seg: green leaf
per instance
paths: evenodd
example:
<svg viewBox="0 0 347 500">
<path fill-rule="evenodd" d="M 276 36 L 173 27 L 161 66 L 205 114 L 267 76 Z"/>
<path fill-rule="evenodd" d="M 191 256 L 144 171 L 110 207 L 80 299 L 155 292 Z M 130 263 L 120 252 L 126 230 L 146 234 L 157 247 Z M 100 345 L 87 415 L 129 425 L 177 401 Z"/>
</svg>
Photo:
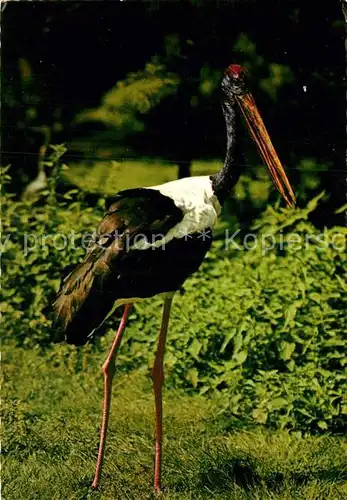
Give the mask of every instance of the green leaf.
<svg viewBox="0 0 347 500">
<path fill-rule="evenodd" d="M 254 409 L 252 412 L 252 416 L 254 420 L 255 420 L 259 423 L 265 424 L 267 422 L 268 416 L 268 412 L 264 409 Z"/>
<path fill-rule="evenodd" d="M 188 371 L 188 378 L 192 384 L 194 388 L 196 388 L 198 384 L 198 370 L 195 368 L 193 368 Z"/>
<path fill-rule="evenodd" d="M 268 409 L 274 410 L 279 409 L 283 407 L 288 406 L 288 404 L 287 400 L 281 397 L 279 397 L 272 400 L 268 403 Z"/>
<path fill-rule="evenodd" d="M 201 342 L 196 338 L 194 338 L 190 347 L 189 346 L 189 351 L 194 358 L 197 359 L 202 346 Z"/>
<path fill-rule="evenodd" d="M 241 347 L 243 343 L 243 337 L 241 331 L 239 330 L 235 337 L 234 342 L 234 350 L 233 348 L 234 358 L 236 354 L 237 354 Z"/>
<path fill-rule="evenodd" d="M 246 350 L 242 350 L 233 356 L 233 358 L 238 364 L 242 364 L 246 360 L 248 355 L 248 351 Z"/>
<path fill-rule="evenodd" d="M 322 296 L 320 294 L 313 292 L 311 293 L 309 293 L 308 297 L 312 300 L 318 303 L 319 305 L 322 299 Z"/>
<path fill-rule="evenodd" d="M 316 209 L 317 205 L 318 205 L 318 201 L 322 199 L 325 195 L 325 191 L 322 191 L 321 193 L 311 200 L 310 201 L 307 205 L 307 208 L 308 212 L 311 212 Z"/>
<path fill-rule="evenodd" d="M 283 341 L 281 344 L 280 358 L 285 361 L 291 360 L 290 359 L 295 349 L 296 344 L 295 343 Z"/>
<path fill-rule="evenodd" d="M 287 308 L 285 315 L 285 323 L 283 328 L 287 328 L 288 324 L 292 322 L 296 315 L 297 311 L 297 305 L 294 303 Z"/>
<path fill-rule="evenodd" d="M 220 352 L 221 353 L 223 353 L 228 345 L 235 335 L 236 331 L 237 330 L 233 328 L 231 329 L 230 329 L 229 333 L 225 336 L 224 341 L 221 347 Z"/>
</svg>

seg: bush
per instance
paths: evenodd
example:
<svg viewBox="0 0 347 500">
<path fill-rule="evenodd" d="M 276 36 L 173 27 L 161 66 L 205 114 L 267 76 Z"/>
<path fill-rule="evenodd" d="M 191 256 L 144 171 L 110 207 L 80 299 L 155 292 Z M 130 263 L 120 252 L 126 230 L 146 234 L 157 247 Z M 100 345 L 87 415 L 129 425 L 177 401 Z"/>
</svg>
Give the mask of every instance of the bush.
<svg viewBox="0 0 347 500">
<path fill-rule="evenodd" d="M 342 430 L 347 412 L 345 367 L 347 363 L 344 336 L 347 327 L 345 312 L 346 287 L 342 272 L 346 270 L 345 247 L 346 228 L 332 228 L 321 234 L 307 221 L 308 215 L 317 206 L 318 196 L 304 209 L 274 211 L 270 206 L 254 226 L 258 240 L 272 240 L 273 248 L 264 248 L 259 244 L 251 250 L 224 249 L 224 241 L 217 241 L 200 271 L 186 282 L 184 294 L 177 298 L 170 324 L 166 360 L 169 383 L 187 388 L 194 387 L 203 394 L 217 389 L 223 393 L 223 411 L 241 418 L 252 417 L 256 422 L 298 430 Z M 160 308 L 160 301 L 138 304 L 138 320 L 132 325 L 128 335 L 126 364 L 151 364 L 158 318 L 153 315 L 154 306 Z M 303 243 L 297 250 L 290 240 L 295 232 L 298 248 L 300 239 Z"/>
<path fill-rule="evenodd" d="M 178 76 L 167 72 L 166 68 L 154 59 L 150 62 L 146 64 L 144 71 L 140 71 L 128 74 L 124 80 L 120 81 L 103 96 L 101 104 L 98 108 L 94 109 L 84 110 L 77 115 L 74 121 L 75 124 L 94 121 L 104 124 L 105 126 L 114 128 L 118 133 L 118 139 L 122 138 L 128 133 L 132 133 L 139 132 L 144 130 L 144 125 L 139 116 L 148 113 L 152 108 L 156 106 L 166 97 L 174 93 L 177 89 L 180 82 Z"/>
<path fill-rule="evenodd" d="M 247 250 L 248 239 L 238 237 L 239 249 L 221 239 L 216 240 L 200 271 L 189 279 L 174 301 L 166 357 L 167 384 L 204 394 L 221 391 L 221 412 L 261 424 L 304 431 L 341 431 L 346 422 L 346 382 L 345 367 L 347 359 L 344 349 L 343 333 L 346 329 L 344 306 L 346 285 L 343 279 L 346 263 L 343 247 L 346 229 L 335 227 L 321 233 L 306 219 L 319 201 L 318 196 L 303 209 L 289 210 L 268 208 L 254 225 L 252 239 L 265 242 Z M 103 203 L 95 210 L 85 206 L 77 193 L 68 193 L 58 202 L 48 190 L 47 203 L 39 202 L 32 204 L 14 201 L 9 194 L 3 196 L 3 227 L 5 231 L 3 262 L 6 272 L 3 278 L 3 327 L 5 341 L 12 346 L 43 347 L 50 362 L 65 363 L 68 357 L 75 360 L 72 370 L 83 370 L 86 365 L 84 355 L 92 363 L 91 349 L 50 348 L 50 324 L 45 309 L 53 299 L 59 284 L 61 271 L 64 266 L 78 262 L 84 253 L 79 240 L 85 232 L 91 233 L 102 215 Z M 117 365 L 126 370 L 145 369 L 152 363 L 161 311 L 161 300 L 157 298 L 136 305 Z M 72 230 L 75 237 L 63 248 L 53 239 L 56 234 L 71 235 Z M 96 349 L 106 350 L 110 337 L 97 340 Z M 304 244 L 295 249 L 291 241 L 294 232 Z M 109 324 L 116 326 L 114 318 Z M 8 180 L 5 172 L 2 181 Z"/>
<path fill-rule="evenodd" d="M 4 272 L 2 278 L 2 300 L 1 305 L 3 317 L 2 323 L 4 334 L 2 339 L 15 341 L 16 345 L 32 346 L 37 345 L 45 346 L 50 344 L 50 324 L 44 311 L 54 297 L 60 282 L 62 269 L 69 264 L 77 263 L 85 253 L 81 245 L 82 234 L 92 233 L 103 212 L 85 206 L 82 200 L 78 199 L 78 193 L 74 190 L 67 193 L 58 201 L 51 188 L 40 194 L 44 198 L 34 203 L 27 201 L 15 201 L 13 195 L 6 193 L 2 196 L 2 264 Z M 2 173 L 2 182 L 3 186 L 11 180 L 5 168 Z M 48 185 L 54 189 L 55 185 L 54 177 L 50 177 Z"/>
</svg>

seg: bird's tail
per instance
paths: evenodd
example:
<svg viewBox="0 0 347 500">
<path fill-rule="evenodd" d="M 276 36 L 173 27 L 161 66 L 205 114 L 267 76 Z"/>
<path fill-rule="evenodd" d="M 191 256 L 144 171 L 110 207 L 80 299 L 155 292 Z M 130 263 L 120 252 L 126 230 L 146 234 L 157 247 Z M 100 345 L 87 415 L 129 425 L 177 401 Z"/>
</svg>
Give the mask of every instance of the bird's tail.
<svg viewBox="0 0 347 500">
<path fill-rule="evenodd" d="M 56 299 L 53 305 L 54 315 L 53 330 L 54 328 L 54 342 L 60 342 L 66 339 L 67 343 L 78 345 L 84 345 L 93 330 L 101 325 L 107 315 L 112 309 L 115 299 L 113 295 L 104 290 L 104 282 L 107 282 L 107 273 L 103 273 L 97 272 L 95 260 L 90 255 L 62 280 L 61 286 Z"/>
</svg>

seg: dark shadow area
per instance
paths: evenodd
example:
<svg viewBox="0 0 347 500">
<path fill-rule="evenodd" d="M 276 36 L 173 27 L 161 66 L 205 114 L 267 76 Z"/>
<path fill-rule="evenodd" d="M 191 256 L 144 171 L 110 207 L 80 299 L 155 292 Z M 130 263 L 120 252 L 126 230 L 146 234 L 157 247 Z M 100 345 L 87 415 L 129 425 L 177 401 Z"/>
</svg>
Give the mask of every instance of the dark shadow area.
<svg viewBox="0 0 347 500">
<path fill-rule="evenodd" d="M 199 481 L 201 485 L 203 485 L 214 491 L 221 491 L 229 489 L 232 482 L 245 489 L 249 489 L 254 487 L 259 483 L 261 479 L 255 469 L 255 465 L 251 458 L 246 457 L 244 458 L 236 457 L 238 458 L 230 458 L 230 460 L 220 460 L 212 466 L 201 472 Z"/>
<path fill-rule="evenodd" d="M 251 489 L 262 483 L 275 492 L 279 492 L 285 483 L 301 486 L 310 482 L 322 481 L 326 482 L 347 481 L 347 471 L 340 470 L 335 467 L 324 469 L 316 469 L 297 472 L 293 471 L 279 471 L 273 470 L 261 476 L 258 471 L 259 466 L 252 457 L 245 457 L 230 457 L 230 459 L 224 459 L 219 460 L 211 466 L 207 466 L 200 474 L 199 484 L 215 492 L 228 491 L 232 482 L 246 490 Z"/>
</svg>

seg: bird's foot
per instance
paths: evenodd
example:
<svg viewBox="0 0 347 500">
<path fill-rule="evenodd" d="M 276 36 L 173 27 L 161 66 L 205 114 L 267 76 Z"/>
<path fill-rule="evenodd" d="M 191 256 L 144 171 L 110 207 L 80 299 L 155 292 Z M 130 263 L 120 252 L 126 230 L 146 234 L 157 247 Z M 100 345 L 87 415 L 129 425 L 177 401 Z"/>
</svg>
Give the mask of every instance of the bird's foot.
<svg viewBox="0 0 347 500">
<path fill-rule="evenodd" d="M 163 492 L 160 486 L 156 486 L 158 487 L 154 487 L 154 491 L 156 495 L 161 495 Z"/>
<path fill-rule="evenodd" d="M 94 478 L 93 482 L 91 486 L 91 488 L 95 490 L 98 489 L 99 485 L 99 482 Z"/>
</svg>

